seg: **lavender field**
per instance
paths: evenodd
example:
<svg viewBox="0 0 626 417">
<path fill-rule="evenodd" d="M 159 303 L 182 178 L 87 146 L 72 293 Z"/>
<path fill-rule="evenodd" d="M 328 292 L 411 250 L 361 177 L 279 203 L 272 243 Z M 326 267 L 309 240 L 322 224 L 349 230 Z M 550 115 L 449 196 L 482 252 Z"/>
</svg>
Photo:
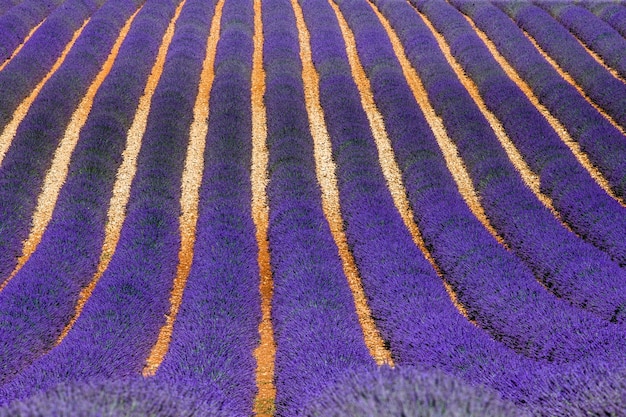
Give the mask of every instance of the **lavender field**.
<svg viewBox="0 0 626 417">
<path fill-rule="evenodd" d="M 626 2 L 581 0 L 0 0 L 0 416 L 186 416 L 607 417 L 626 416 Z"/>
</svg>

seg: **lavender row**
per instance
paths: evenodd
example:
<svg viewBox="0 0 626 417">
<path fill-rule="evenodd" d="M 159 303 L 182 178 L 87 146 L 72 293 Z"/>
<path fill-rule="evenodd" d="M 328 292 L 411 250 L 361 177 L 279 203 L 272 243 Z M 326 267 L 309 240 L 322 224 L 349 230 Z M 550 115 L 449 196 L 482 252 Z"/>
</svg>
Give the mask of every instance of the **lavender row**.
<svg viewBox="0 0 626 417">
<path fill-rule="evenodd" d="M 9 9 L 4 15 L 0 16 L 0 63 L 3 63 L 23 41 L 34 27 L 47 17 L 51 11 L 64 1 L 62 0 L 24 0 L 23 2 Z"/>
<path fill-rule="evenodd" d="M 626 8 L 623 4 L 607 2 L 585 1 L 581 3 L 593 13 L 607 23 L 617 31 L 624 37 L 626 37 Z"/>
<path fill-rule="evenodd" d="M 480 51 L 480 57 L 466 52 L 459 56 L 465 70 L 477 85 L 487 106 L 499 118 L 513 142 L 533 171 L 541 177 L 541 190 L 551 198 L 555 207 L 564 219 L 579 235 L 607 253 L 622 266 L 626 264 L 626 244 L 621 237 L 626 231 L 622 207 L 599 188 L 579 164 L 548 123 L 530 103 L 516 85 L 505 76 L 482 45 L 474 41 L 475 51 Z M 602 131 L 604 154 L 615 164 L 622 165 L 624 161 L 618 161 L 611 150 L 606 148 L 606 141 L 621 144 L 625 138 L 600 115 L 593 108 L 573 87 L 563 80 L 526 38 L 518 27 L 500 10 L 489 3 L 454 0 L 453 4 L 464 13 L 471 17 L 477 26 L 487 34 L 507 60 L 543 101 L 550 111 L 561 119 L 574 139 L 580 143 L 586 152 L 589 144 L 596 142 L 594 132 Z M 486 71 L 493 75 L 488 78 L 481 75 Z M 466 25 L 462 30 L 468 34 L 470 29 Z"/>
<path fill-rule="evenodd" d="M 614 77 L 603 67 L 594 60 L 567 29 L 557 22 L 546 12 L 538 7 L 523 1 L 509 2 L 499 1 L 495 4 L 505 12 L 540 45 L 543 50 L 559 64 L 581 87 L 595 103 L 603 109 L 622 127 L 626 129 L 626 85 Z M 626 185 L 612 183 L 613 187 L 617 186 L 623 196 Z M 616 156 L 624 160 L 624 151 L 622 146 L 620 156 Z M 612 147 L 617 147 L 617 144 L 610 143 Z M 601 132 L 595 132 L 598 137 Z"/>
<path fill-rule="evenodd" d="M 137 162 L 137 172 L 133 181 L 125 219 L 115 253 L 79 318 L 63 342 L 0 390 L 2 401 L 26 397 L 30 393 L 53 386 L 59 382 L 84 380 L 96 377 L 105 378 L 118 378 L 139 374 L 165 320 L 165 316 L 169 309 L 169 295 L 177 268 L 180 243 L 179 219 L 181 190 L 181 179 L 189 134 L 191 119 L 203 58 L 197 51 L 204 50 L 206 40 L 188 36 L 185 27 L 196 24 L 197 8 L 183 7 L 160 81 L 153 96 L 146 130 Z M 177 5 L 175 1 L 148 2 L 154 12 L 148 16 L 157 22 L 170 20 Z"/>
<path fill-rule="evenodd" d="M 626 317 L 626 274 L 603 252 L 578 238 L 559 223 L 524 184 L 500 144 L 493 131 L 451 69 L 442 54 L 433 52 L 439 50 L 432 34 L 430 43 L 404 43 L 423 82 L 435 109 L 442 118 L 449 134 L 465 163 L 486 213 L 494 227 L 518 256 L 525 261 L 551 292 L 575 305 L 589 310 L 612 322 L 622 322 Z M 461 14 L 445 2 L 422 2 L 419 6 L 451 46 L 452 52 L 471 75 L 489 80 L 496 91 L 501 92 L 491 78 L 507 79 Z M 425 25 L 415 15 L 415 20 L 421 29 L 421 37 L 430 34 Z M 501 97 L 510 97 L 505 89 Z"/>
<path fill-rule="evenodd" d="M 22 49 L 0 73 L 0 90 L 4 92 L 0 97 L 0 126 L 4 127 L 12 119 L 14 112 L 20 104 L 51 69 L 55 62 L 72 38 L 75 31 L 79 29 L 85 20 L 89 17 L 103 4 L 104 0 L 97 2 L 87 2 L 83 0 L 68 0 L 53 11 L 29 40 Z M 108 13 L 115 13 L 114 8 Z"/>
<path fill-rule="evenodd" d="M 533 2 L 548 12 L 589 48 L 599 54 L 603 61 L 610 67 L 616 70 L 622 77 L 626 77 L 626 40 L 614 29 L 585 8 L 565 2 L 558 2 L 542 0 L 536 0 Z"/>
<path fill-rule="evenodd" d="M 403 171 L 403 177 L 416 220 L 428 248 L 461 302 L 465 305 L 471 318 L 496 338 L 524 355 L 562 362 L 601 354 L 615 355 L 621 352 L 619 345 L 623 335 L 608 323 L 572 307 L 548 294 L 536 281 L 525 265 L 511 253 L 498 244 L 473 215 L 461 198 L 442 157 L 436 142 L 407 85 L 385 33 L 371 10 L 355 1 L 343 1 L 341 7 L 356 37 L 358 51 L 371 82 L 376 103 L 387 123 L 386 127 L 398 162 Z"/>
<path fill-rule="evenodd" d="M 131 7 L 135 7 L 137 3 L 131 3 L 122 9 L 111 7 L 99 17 L 92 19 L 75 44 L 62 65 L 44 86 L 17 130 L 16 134 L 0 168 L 0 223 L 4 227 L 0 236 L 0 281 L 4 281 L 16 265 L 16 260 L 22 251 L 22 243 L 28 236 L 31 220 L 44 179 L 46 172 L 50 167 L 55 150 L 63 136 L 73 114 L 90 85 L 106 60 L 126 20 L 124 14 Z"/>
<path fill-rule="evenodd" d="M 304 100 L 298 39 L 294 16 L 289 0 L 273 0 L 263 2 L 264 44 L 264 61 L 267 88 L 265 99 L 267 110 L 270 183 L 267 190 L 270 203 L 269 237 L 274 284 L 274 292 L 272 316 L 277 347 L 276 356 L 276 415 L 298 415 L 298 410 L 326 386 L 339 378 L 350 369 L 375 366 L 366 348 L 349 287 L 328 224 L 321 207 L 321 193 L 316 179 L 313 147 Z"/>
<path fill-rule="evenodd" d="M 226 1 L 223 11 L 221 34 L 215 64 L 216 75 L 211 92 L 209 126 L 205 155 L 205 169 L 200 193 L 199 212 L 193 262 L 173 332 L 170 349 L 154 378 L 176 386 L 184 385 L 201 398 L 216 387 L 231 398 L 234 415 L 251 415 L 254 395 L 256 391 L 255 376 L 256 363 L 252 353 L 259 341 L 258 327 L 261 315 L 260 309 L 258 253 L 251 211 L 251 185 L 250 176 L 251 154 L 251 115 L 250 98 L 252 55 L 253 10 L 251 1 L 241 2 Z M 196 31 L 210 27 L 210 21 L 204 23 L 207 6 L 201 2 L 195 2 L 196 14 L 204 18 L 201 22 L 198 18 Z M 205 36 L 198 33 L 195 37 Z"/>
<path fill-rule="evenodd" d="M 126 141 L 126 136 L 167 23 L 155 21 L 158 16 L 152 8 L 146 8 L 135 22 L 124 43 L 109 75 L 99 90 L 88 120 L 83 129 L 68 171 L 68 176 L 59 196 L 56 210 L 37 250 L 0 295 L 0 321 L 7 325 L 0 331 L 2 367 L 1 380 L 9 379 L 52 347 L 73 314 L 79 293 L 89 282 L 95 272 L 102 246 L 109 202 L 116 173 Z M 128 19 L 141 1 L 112 0 L 95 14 L 94 18 L 106 22 L 107 15 Z"/>
</svg>

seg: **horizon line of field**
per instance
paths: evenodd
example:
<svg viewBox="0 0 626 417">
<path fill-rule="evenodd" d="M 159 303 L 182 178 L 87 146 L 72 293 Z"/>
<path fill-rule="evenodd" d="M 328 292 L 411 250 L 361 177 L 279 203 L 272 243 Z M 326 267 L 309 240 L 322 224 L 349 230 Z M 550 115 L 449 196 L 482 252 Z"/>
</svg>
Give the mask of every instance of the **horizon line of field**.
<svg viewBox="0 0 626 417">
<path fill-rule="evenodd" d="M 3 284 L 3 286 L 5 285 L 7 284 Z M 44 21 L 40 22 L 43 23 L 43 22 Z M 69 160 L 68 163 L 69 165 Z M 182 2 L 181 3 L 182 5 Z M 34 30 L 33 31 L 34 33 Z"/>
</svg>

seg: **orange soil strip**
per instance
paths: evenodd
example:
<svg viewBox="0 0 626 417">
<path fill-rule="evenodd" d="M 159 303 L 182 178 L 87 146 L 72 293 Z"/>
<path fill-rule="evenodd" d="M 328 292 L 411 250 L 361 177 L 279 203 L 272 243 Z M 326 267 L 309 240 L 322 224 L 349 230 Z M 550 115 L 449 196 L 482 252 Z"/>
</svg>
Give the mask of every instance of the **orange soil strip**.
<svg viewBox="0 0 626 417">
<path fill-rule="evenodd" d="M 18 263 L 8 279 L 0 285 L 1 292 L 28 260 L 39 244 L 50 220 L 57 201 L 60 190 L 68 174 L 70 160 L 80 135 L 80 131 L 86 122 L 96 94 L 101 85 L 109 73 L 118 54 L 120 47 L 126 36 L 137 11 L 128 20 L 122 29 L 113 47 L 102 68 L 93 81 L 71 118 L 64 135 L 55 152 L 52 163 L 46 175 L 33 217 L 31 231 L 23 247 L 23 253 L 18 259 Z"/>
<path fill-rule="evenodd" d="M 566 144 L 579 163 L 588 171 L 590 175 L 601 188 L 610 196 L 622 205 L 626 207 L 624 200 L 618 196 L 612 191 L 608 182 L 597 168 L 593 164 L 585 153 L 581 150 L 580 146 L 569 134 L 566 129 L 557 118 L 554 117 L 545 106 L 541 104 L 539 100 L 530 87 L 518 74 L 515 70 L 498 51 L 494 43 L 478 28 L 474 24 L 470 19 L 466 17 L 477 34 L 488 48 L 492 55 L 507 75 L 518 87 L 543 116 L 558 135 L 564 144 Z M 533 43 L 546 59 L 550 58 L 542 51 L 533 39 L 526 35 Z M 563 76 L 565 73 L 555 66 L 555 69 Z"/>
<path fill-rule="evenodd" d="M 276 389 L 274 383 L 274 370 L 276 349 L 271 318 L 271 306 L 273 294 L 273 280 L 270 261 L 270 255 L 268 237 L 269 213 L 268 199 L 266 189 L 269 182 L 268 171 L 269 154 L 267 146 L 267 128 L 266 109 L 264 103 L 264 95 L 266 90 L 265 79 L 265 72 L 263 66 L 263 46 L 264 42 L 262 16 L 261 0 L 254 0 L 254 44 L 251 93 L 252 119 L 252 161 L 251 166 L 252 204 L 251 208 L 253 219 L 256 229 L 256 238 L 259 250 L 258 259 L 260 274 L 260 286 L 262 318 L 259 327 L 260 343 L 253 353 L 257 362 L 256 377 L 257 393 L 254 404 L 254 414 L 259 417 L 264 416 L 272 416 L 275 411 Z"/>
<path fill-rule="evenodd" d="M 97 284 L 107 268 L 119 240 L 122 226 L 124 222 L 126 209 L 130 194 L 131 185 L 137 169 L 136 164 L 146 126 L 151 104 L 152 97 L 160 79 L 163 69 L 167 52 L 174 33 L 174 24 L 178 16 L 178 9 L 165 33 L 145 87 L 132 123 L 127 134 L 127 142 L 126 147 L 122 154 L 122 162 L 118 168 L 107 215 L 107 222 L 105 228 L 105 235 L 101 254 L 96 272 L 88 285 L 80 292 L 74 315 L 57 340 L 57 346 L 66 337 L 78 318 Z"/>
<path fill-rule="evenodd" d="M 302 75 L 305 97 L 310 129 L 314 142 L 314 152 L 316 163 L 316 175 L 322 191 L 322 206 L 341 259 L 346 277 L 353 295 L 357 314 L 363 333 L 366 346 L 378 365 L 385 365 L 394 366 L 390 351 L 387 347 L 373 319 L 354 258 L 349 248 L 343 226 L 336 175 L 336 167 L 332 157 L 332 146 L 325 122 L 323 109 L 320 102 L 319 83 L 319 77 L 313 64 L 310 43 L 310 35 L 304 20 L 302 10 L 297 0 L 291 0 L 292 6 L 294 10 L 299 34 L 300 56 L 302 63 Z"/>
<path fill-rule="evenodd" d="M 71 40 L 66 46 L 59 57 L 50 70 L 31 92 L 29 96 L 22 101 L 15 111 L 11 120 L 5 127 L 0 136 L 0 166 L 15 136 L 18 126 L 26 116 L 32 104 L 35 100 L 45 84 L 54 74 L 63 63 L 74 44 L 89 21 L 88 18 L 79 29 L 74 34 Z"/>
<path fill-rule="evenodd" d="M 424 22 L 434 36 L 440 48 L 448 63 L 470 95 L 490 125 L 501 145 L 506 152 L 509 159 L 513 164 L 526 185 L 535 195 L 542 204 L 551 211 L 554 216 L 569 230 L 571 230 L 567 224 L 563 222 L 559 214 L 554 207 L 551 198 L 541 192 L 540 187 L 540 179 L 538 175 L 532 171 L 523 158 L 519 151 L 506 133 L 504 128 L 498 119 L 487 107 L 481 96 L 477 86 L 471 78 L 465 74 L 463 69 L 452 54 L 449 46 L 444 38 L 422 14 L 421 16 Z"/>
<path fill-rule="evenodd" d="M 32 29 L 23 41 L 7 59 L 1 64 L 0 65 L 0 71 L 2 71 L 9 62 L 20 52 L 23 47 L 30 39 L 33 35 L 45 21 L 47 19 L 44 19 L 37 25 Z"/>
<path fill-rule="evenodd" d="M 214 65 L 217 46 L 220 33 L 222 11 L 225 0 L 219 0 L 216 6 L 211 25 L 199 84 L 199 88 L 194 107 L 194 115 L 192 124 L 190 128 L 190 136 L 182 179 L 180 228 L 181 240 L 177 270 L 170 297 L 170 311 L 166 316 L 166 322 L 161 329 L 157 340 L 146 360 L 146 364 L 143 370 L 143 377 L 153 376 L 162 362 L 169 348 L 174 323 L 181 304 L 183 295 L 193 258 L 199 202 L 199 190 L 202 180 L 204 168 L 204 152 L 208 130 L 209 108 L 209 100 L 214 78 Z M 174 18 L 177 19 L 179 12 L 186 0 L 182 1 Z"/>
<path fill-rule="evenodd" d="M 471 322 L 475 324 L 470 318 L 464 306 L 460 304 L 451 286 L 446 282 L 442 272 L 426 245 L 419 229 L 415 222 L 413 212 L 407 197 L 407 193 L 403 183 L 401 172 L 396 160 L 393 150 L 384 125 L 383 118 L 375 104 L 370 83 L 363 68 L 357 53 L 356 42 L 353 34 L 337 5 L 333 1 L 328 0 L 336 14 L 345 44 L 347 54 L 353 78 L 359 90 L 362 106 L 366 112 L 378 151 L 380 165 L 395 205 L 401 216 L 404 223 L 411 235 L 414 242 L 424 255 L 444 282 L 444 286 L 457 310 Z M 398 40 L 385 18 L 372 6 L 378 17 L 390 36 L 396 52 L 405 71 L 410 66 Z M 412 78 L 419 82 L 416 74 Z M 421 94 L 414 89 L 414 94 Z M 427 97 L 424 92 L 422 97 Z"/>
</svg>

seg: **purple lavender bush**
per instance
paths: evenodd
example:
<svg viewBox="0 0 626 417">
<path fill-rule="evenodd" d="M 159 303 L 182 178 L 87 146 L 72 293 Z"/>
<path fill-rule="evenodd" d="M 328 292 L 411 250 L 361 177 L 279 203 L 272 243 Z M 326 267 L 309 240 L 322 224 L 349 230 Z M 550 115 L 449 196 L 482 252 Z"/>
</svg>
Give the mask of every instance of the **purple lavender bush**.
<svg viewBox="0 0 626 417">
<path fill-rule="evenodd" d="M 7 406 L 0 407 L 0 416 L 13 417 L 38 417 L 42 416 L 71 417 L 77 416 L 86 417 L 169 417 L 173 416 L 188 417 L 233 417 L 239 415 L 234 413 L 225 405 L 224 394 L 214 388 L 201 397 L 192 392 L 188 387 L 139 378 L 114 379 L 104 379 L 100 378 L 76 383 L 69 382 L 61 383 L 25 399 L 16 401 Z"/>
<path fill-rule="evenodd" d="M 327 416 L 337 417 L 360 416 L 450 417 L 476 417 L 480 416 L 501 417 L 531 417 L 530 413 L 501 398 L 495 391 L 479 385 L 472 385 L 438 371 L 425 371 L 418 368 L 404 368 L 392 369 L 385 367 L 372 371 L 355 373 L 336 384 L 330 385 L 327 390 L 308 407 L 302 415 L 309 416 Z"/>
<path fill-rule="evenodd" d="M 626 8 L 623 4 L 611 2 L 601 2 L 586 0 L 579 3 L 588 9 L 597 16 L 607 23 L 617 31 L 624 37 L 626 37 Z"/>
<path fill-rule="evenodd" d="M 20 0 L 0 0 L 0 16 L 3 15 L 12 8 L 20 3 Z"/>
</svg>

